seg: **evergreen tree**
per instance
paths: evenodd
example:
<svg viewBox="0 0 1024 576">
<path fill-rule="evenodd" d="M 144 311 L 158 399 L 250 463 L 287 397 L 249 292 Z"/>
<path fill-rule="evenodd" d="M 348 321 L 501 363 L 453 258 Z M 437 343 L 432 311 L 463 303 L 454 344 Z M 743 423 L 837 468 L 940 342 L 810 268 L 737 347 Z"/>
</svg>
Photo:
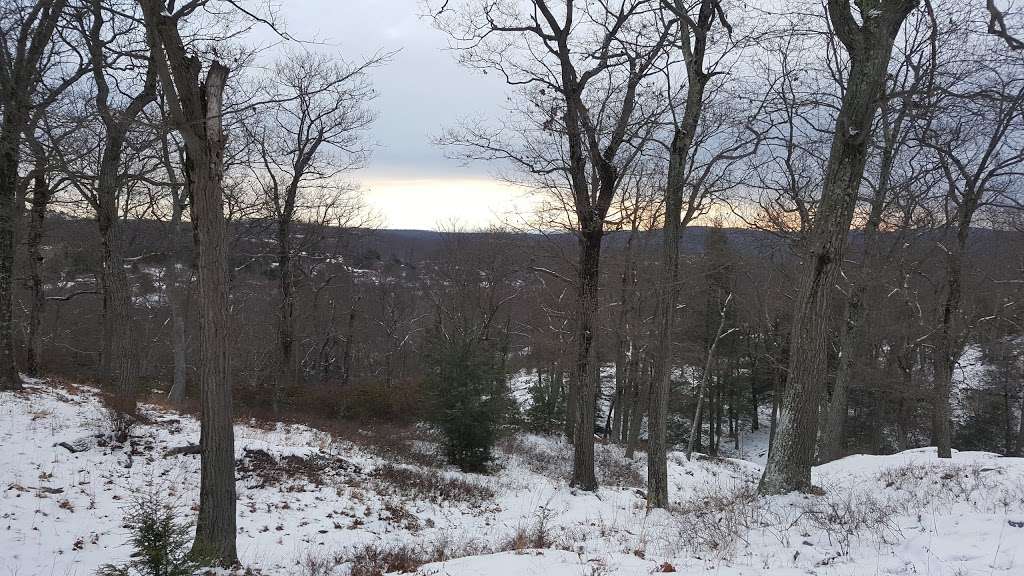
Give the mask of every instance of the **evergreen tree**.
<svg viewBox="0 0 1024 576">
<path fill-rule="evenodd" d="M 545 433 L 552 433 L 565 429 L 566 399 L 564 384 L 559 374 L 538 372 L 537 378 L 528 389 L 530 404 L 525 413 L 525 423 L 528 430 L 532 432 Z"/>
<path fill-rule="evenodd" d="M 483 472 L 493 456 L 492 451 L 500 429 L 511 405 L 504 367 L 505 346 L 474 329 L 446 330 L 444 326 L 438 324 L 428 340 L 426 355 L 427 374 L 426 383 L 433 401 L 432 420 L 444 436 L 444 445 L 449 462 L 468 472 Z"/>
</svg>

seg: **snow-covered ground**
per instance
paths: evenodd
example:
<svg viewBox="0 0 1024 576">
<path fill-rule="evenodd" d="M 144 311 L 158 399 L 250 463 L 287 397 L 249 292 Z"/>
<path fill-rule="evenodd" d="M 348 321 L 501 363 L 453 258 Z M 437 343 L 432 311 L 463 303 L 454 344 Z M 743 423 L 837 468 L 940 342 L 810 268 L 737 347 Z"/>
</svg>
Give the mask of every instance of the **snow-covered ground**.
<svg viewBox="0 0 1024 576">
<path fill-rule="evenodd" d="M 486 477 L 414 463 L 425 459 L 377 456 L 367 447 L 304 426 L 268 426 L 237 425 L 239 554 L 251 573 L 269 575 L 345 575 L 355 565 L 383 551 L 405 549 L 421 561 L 441 559 L 418 567 L 421 573 L 456 576 L 493 575 L 634 575 L 673 571 L 689 574 L 746 575 L 1013 575 L 1024 574 L 1024 460 L 983 453 L 956 453 L 952 461 L 939 461 L 930 448 L 886 456 L 854 456 L 814 469 L 814 479 L 825 495 L 755 496 L 760 465 L 737 459 L 697 459 L 688 463 L 680 453 L 670 454 L 671 511 L 646 511 L 643 496 L 644 460 L 626 464 L 618 447 L 599 445 L 597 458 L 603 487 L 596 493 L 575 492 L 566 485 L 571 449 L 562 440 L 522 434 L 503 442 L 497 473 Z M 198 441 L 198 426 L 193 418 L 146 406 L 150 423 L 136 428 L 129 447 L 101 446 L 75 454 L 53 444 L 104 430 L 104 408 L 91 389 L 33 384 L 24 392 L 0 394 L 0 576 L 87 575 L 103 564 L 129 557 L 122 515 L 134 492 L 158 490 L 190 516 L 199 492 L 197 456 L 163 457 L 166 449 Z M 413 447 L 427 453 L 434 446 L 424 439 Z M 758 460 L 758 450 L 741 451 Z"/>
</svg>

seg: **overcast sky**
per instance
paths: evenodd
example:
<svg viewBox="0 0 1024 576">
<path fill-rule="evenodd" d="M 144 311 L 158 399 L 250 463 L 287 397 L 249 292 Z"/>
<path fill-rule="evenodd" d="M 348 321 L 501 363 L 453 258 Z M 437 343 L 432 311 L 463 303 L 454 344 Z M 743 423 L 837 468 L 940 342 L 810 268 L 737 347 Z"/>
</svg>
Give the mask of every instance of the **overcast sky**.
<svg viewBox="0 0 1024 576">
<path fill-rule="evenodd" d="M 376 146 L 368 167 L 355 176 L 365 189 L 369 203 L 382 215 L 384 227 L 430 229 L 456 222 L 468 227 L 484 226 L 511 217 L 510 211 L 523 210 L 530 204 L 522 192 L 494 180 L 486 163 L 467 167 L 444 157 L 444 151 L 433 144 L 431 139 L 463 117 L 500 114 L 507 87 L 495 78 L 461 68 L 448 48 L 446 37 L 421 16 L 420 0 L 288 0 L 280 5 L 288 32 L 297 37 L 322 41 L 336 48 L 347 60 L 359 60 L 379 51 L 398 51 L 391 63 L 372 72 L 372 80 L 380 96 L 372 103 L 379 116 L 369 135 Z"/>
</svg>

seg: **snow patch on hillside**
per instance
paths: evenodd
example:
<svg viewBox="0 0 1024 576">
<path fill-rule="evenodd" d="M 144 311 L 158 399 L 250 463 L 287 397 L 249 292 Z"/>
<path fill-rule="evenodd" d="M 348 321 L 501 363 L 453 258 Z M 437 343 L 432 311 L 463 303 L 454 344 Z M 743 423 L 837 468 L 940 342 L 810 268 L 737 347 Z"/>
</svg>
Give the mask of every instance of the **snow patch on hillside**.
<svg viewBox="0 0 1024 576">
<path fill-rule="evenodd" d="M 353 551 L 365 547 L 409 546 L 421 550 L 446 550 L 442 560 L 420 566 L 422 575 L 637 575 L 673 569 L 686 574 L 859 575 L 867 574 L 1012 575 L 1024 573 L 1024 460 L 976 452 L 956 453 L 952 460 L 938 461 L 932 448 L 886 456 L 853 456 L 814 469 L 814 481 L 826 494 L 760 498 L 754 493 L 761 466 L 734 458 L 686 460 L 680 452 L 669 454 L 670 511 L 646 511 L 643 492 L 644 458 L 625 462 L 620 447 L 599 445 L 596 456 L 602 488 L 596 493 L 580 492 L 567 486 L 572 447 L 559 438 L 520 434 L 502 442 L 496 474 L 485 477 L 374 454 L 364 446 L 305 426 L 237 424 L 239 550 L 243 564 L 259 575 L 306 575 L 312 558 L 319 558 L 329 574 L 348 574 Z M 102 564 L 128 558 L 121 513 L 135 490 L 161 490 L 190 514 L 198 495 L 198 457 L 163 457 L 166 449 L 198 441 L 198 425 L 193 418 L 150 406 L 143 408 L 151 423 L 137 428 L 129 445 L 99 447 L 75 455 L 53 444 L 103 430 L 105 413 L 93 389 L 33 384 L 24 392 L 0 394 L 0 575 L 88 575 Z M 277 462 L 287 474 L 261 467 L 265 461 Z M 416 448 L 429 452 L 431 444 L 421 439 Z"/>
</svg>

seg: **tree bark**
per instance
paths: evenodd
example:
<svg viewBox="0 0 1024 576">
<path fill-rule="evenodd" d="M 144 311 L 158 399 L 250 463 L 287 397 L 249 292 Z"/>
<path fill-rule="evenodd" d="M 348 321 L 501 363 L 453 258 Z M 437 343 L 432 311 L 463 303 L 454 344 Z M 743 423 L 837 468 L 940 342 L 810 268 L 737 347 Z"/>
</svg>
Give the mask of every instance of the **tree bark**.
<svg viewBox="0 0 1024 576">
<path fill-rule="evenodd" d="M 114 389 L 118 397 L 133 405 L 137 394 L 131 315 L 131 293 L 124 260 L 125 242 L 123 225 L 119 216 L 117 199 L 120 186 L 118 175 L 122 167 L 121 156 L 124 142 L 122 134 L 108 132 L 96 191 L 97 201 L 97 219 L 102 245 L 103 321 L 101 376 L 105 384 Z"/>
<path fill-rule="evenodd" d="M 633 316 L 636 288 L 636 270 L 633 255 L 633 246 L 638 230 L 635 217 L 623 252 L 623 268 L 621 276 L 619 322 L 616 345 L 614 414 L 612 420 L 611 440 L 616 443 L 624 443 L 626 438 L 625 431 L 628 425 L 628 412 L 630 408 L 630 364 L 636 351 L 635 347 L 634 320 Z"/>
<path fill-rule="evenodd" d="M 819 438 L 818 463 L 824 463 L 840 458 L 844 450 L 845 438 L 845 425 L 848 409 L 848 390 L 852 368 L 858 345 L 858 332 L 864 317 L 863 299 L 863 285 L 857 285 L 852 288 L 845 314 L 845 319 L 840 338 L 838 365 L 830 401 L 825 406 L 825 418 L 824 427 Z"/>
<path fill-rule="evenodd" d="M 847 417 L 849 388 L 854 362 L 861 358 L 862 352 L 863 325 L 868 312 L 867 305 L 877 301 L 877 277 L 883 265 L 879 236 L 879 230 L 891 185 L 893 168 L 897 155 L 897 148 L 902 142 L 902 127 L 906 116 L 913 107 L 913 93 L 908 91 L 901 101 L 903 108 L 896 111 L 896 119 L 891 123 L 888 116 L 889 108 L 884 108 L 882 115 L 883 150 L 881 155 L 879 178 L 871 199 L 869 215 L 865 226 L 863 256 L 855 274 L 851 273 L 852 283 L 845 311 L 845 322 L 842 329 L 838 367 L 831 397 L 826 409 L 825 427 L 819 439 L 818 460 L 822 463 L 834 460 L 842 456 L 845 442 L 845 422 Z"/>
<path fill-rule="evenodd" d="M 590 492 L 598 487 L 594 467 L 594 417 L 596 409 L 596 394 L 598 389 L 597 372 L 594 362 L 595 346 L 595 323 L 598 310 L 599 268 L 603 231 L 599 226 L 580 233 L 580 248 L 577 297 L 578 307 L 577 345 L 573 381 L 573 390 L 569 397 L 573 407 L 573 428 L 574 464 L 570 485 Z"/>
<path fill-rule="evenodd" d="M 23 122 L 16 113 L 15 103 L 8 103 L 4 109 L 4 122 L 0 132 L 0 390 L 20 390 L 22 386 L 15 362 L 15 345 L 13 311 L 13 280 L 15 257 L 15 233 L 16 221 L 19 216 L 15 200 L 18 178 L 20 141 Z"/>
<path fill-rule="evenodd" d="M 1019 407 L 1018 430 L 1016 441 L 1016 446 L 1015 455 L 1018 457 L 1024 457 L 1024 394 L 1021 394 L 1019 402 Z"/>
<path fill-rule="evenodd" d="M 858 24 L 847 1 L 828 0 L 828 11 L 836 34 L 848 50 L 851 61 L 849 76 L 836 124 L 820 203 L 808 237 L 808 251 L 797 292 L 792 329 L 789 374 L 772 450 L 759 486 L 761 493 L 774 494 L 811 490 L 811 466 L 814 461 L 819 413 L 825 375 L 828 334 L 828 316 L 833 288 L 837 281 L 865 167 L 873 120 L 885 87 L 887 68 L 896 34 L 917 1 L 911 0 L 879 3 L 864 15 L 863 24 Z"/>
<path fill-rule="evenodd" d="M 681 45 L 687 72 L 688 86 L 682 121 L 675 128 L 671 145 L 665 194 L 665 222 L 662 234 L 662 253 L 658 303 L 655 360 L 649 417 L 648 480 L 647 503 L 649 507 L 668 507 L 667 456 L 667 416 L 672 369 L 672 343 L 676 306 L 679 299 L 679 244 L 683 230 L 693 216 L 697 195 L 693 193 L 684 218 L 683 204 L 687 186 L 687 162 L 699 124 L 703 107 L 705 89 L 710 76 L 703 68 L 709 31 L 719 15 L 724 26 L 728 28 L 717 2 L 705 0 L 700 5 L 696 22 L 686 14 L 690 10 L 678 1 L 666 5 L 681 21 L 680 25 L 682 36 Z"/>
<path fill-rule="evenodd" d="M 961 282 L 962 260 L 959 246 L 950 249 L 952 253 L 947 259 L 947 272 L 946 295 L 942 310 L 942 318 L 933 359 L 934 374 L 932 394 L 931 429 L 931 442 L 936 446 L 938 458 L 951 458 L 950 400 L 953 374 L 957 360 L 963 349 L 957 336 L 958 328 L 953 325 L 957 323 L 962 295 L 962 286 Z"/>
<path fill-rule="evenodd" d="M 650 395 L 647 494 L 647 507 L 665 508 L 668 504 L 667 459 L 667 416 L 672 367 L 672 344 L 676 303 L 679 297 L 679 244 L 682 228 L 682 206 L 685 184 L 686 160 L 696 127 L 703 96 L 703 84 L 694 84 L 692 77 L 684 117 L 684 125 L 676 128 L 672 143 L 669 169 L 665 195 L 666 212 L 665 223 L 662 233 L 662 255 L 659 291 L 660 295 L 657 314 L 658 326 L 656 337 L 652 390 Z"/>
<path fill-rule="evenodd" d="M 342 357 L 342 378 L 341 382 L 342 386 L 347 386 L 351 383 L 354 366 L 353 365 L 353 355 L 355 331 L 355 323 L 357 316 L 359 297 L 355 297 L 350 306 L 347 318 Z"/>
</svg>

